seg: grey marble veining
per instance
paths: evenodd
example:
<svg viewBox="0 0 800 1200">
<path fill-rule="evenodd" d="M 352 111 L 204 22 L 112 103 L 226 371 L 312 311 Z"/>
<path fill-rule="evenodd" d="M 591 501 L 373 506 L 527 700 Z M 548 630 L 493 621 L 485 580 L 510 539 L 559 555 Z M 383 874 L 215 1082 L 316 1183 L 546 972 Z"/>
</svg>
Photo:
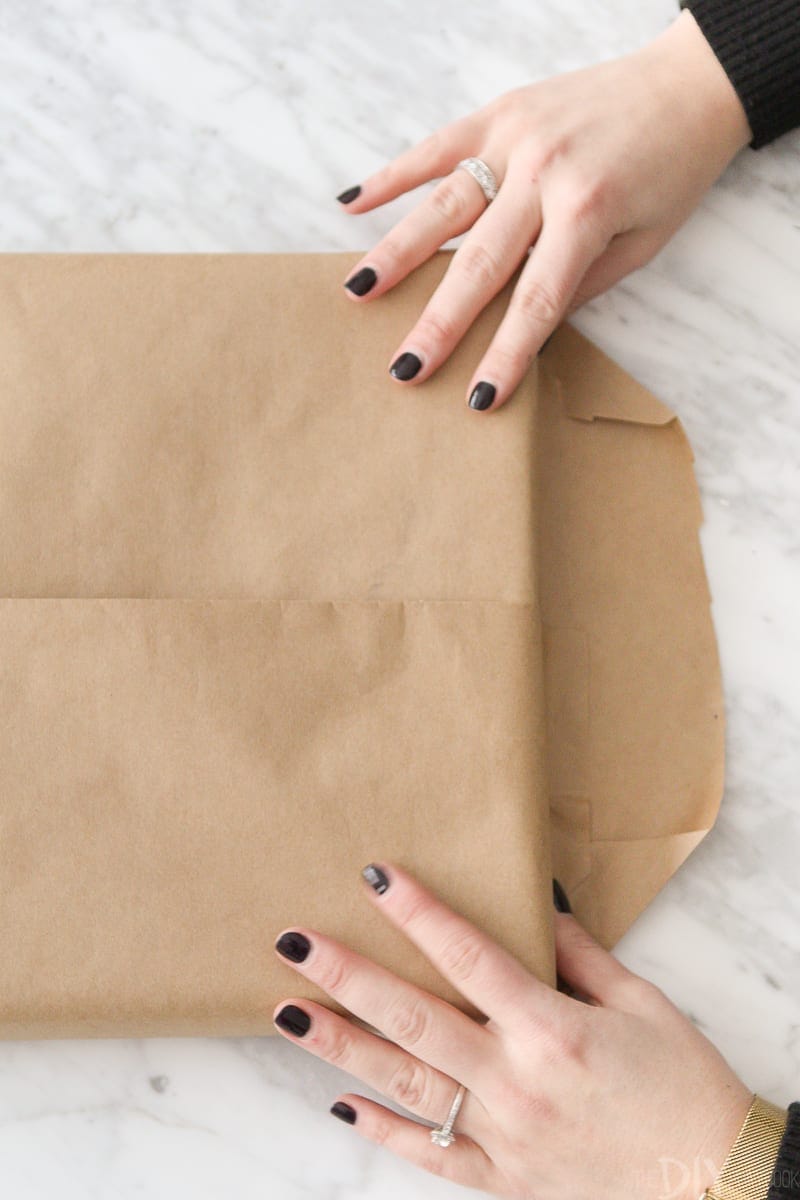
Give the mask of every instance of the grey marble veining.
<svg viewBox="0 0 800 1200">
<path fill-rule="evenodd" d="M 0 250 L 365 250 L 416 204 L 424 188 L 357 219 L 342 211 L 334 196 L 436 128 L 513 86 L 630 50 L 664 28 L 676 13 L 671 0 L 458 3 L 257 0 L 116 0 L 3 0 L 0 20 Z M 656 980 L 703 1028 L 755 1090 L 781 1102 L 800 1096 L 800 519 L 800 134 L 740 157 L 656 261 L 580 312 L 575 323 L 677 411 L 692 441 L 705 510 L 703 538 L 723 662 L 728 712 L 728 774 L 719 824 L 618 947 L 624 962 Z M 365 1142 L 326 1113 L 337 1093 L 351 1089 L 382 1099 L 369 1089 L 278 1039 L 121 1041 L 0 1044 L 0 1179 L 14 1200 L 128 1200 L 167 1197 L 308 1200 L 453 1196 L 466 1194 Z"/>
</svg>

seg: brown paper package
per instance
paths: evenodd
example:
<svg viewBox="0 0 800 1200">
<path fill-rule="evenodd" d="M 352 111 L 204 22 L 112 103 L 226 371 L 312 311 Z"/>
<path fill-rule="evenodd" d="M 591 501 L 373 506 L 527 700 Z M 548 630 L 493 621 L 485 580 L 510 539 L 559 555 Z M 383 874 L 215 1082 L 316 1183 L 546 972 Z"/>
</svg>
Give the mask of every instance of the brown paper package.
<svg viewBox="0 0 800 1200">
<path fill-rule="evenodd" d="M 358 254 L 6 256 L 0 262 L 0 1037 L 272 1034 L 272 1009 L 289 994 L 341 1007 L 275 956 L 274 939 L 286 927 L 318 928 L 479 1018 L 483 1017 L 367 899 L 359 871 L 370 860 L 398 862 L 553 984 L 551 876 L 556 873 L 584 924 L 611 947 L 712 825 L 722 792 L 723 720 L 718 660 L 698 536 L 701 513 L 688 442 L 675 416 L 572 328 L 563 326 L 500 411 L 476 414 L 465 406 L 467 384 L 505 310 L 514 278 L 427 382 L 401 388 L 386 369 L 451 260 L 443 250 L 380 299 L 356 305 L 341 287 Z"/>
</svg>

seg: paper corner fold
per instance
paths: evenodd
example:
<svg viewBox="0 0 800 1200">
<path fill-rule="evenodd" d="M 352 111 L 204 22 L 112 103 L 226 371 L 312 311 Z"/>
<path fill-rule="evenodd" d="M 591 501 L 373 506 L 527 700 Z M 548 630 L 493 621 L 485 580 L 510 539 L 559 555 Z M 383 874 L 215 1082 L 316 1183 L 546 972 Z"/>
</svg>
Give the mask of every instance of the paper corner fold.
<svg viewBox="0 0 800 1200">
<path fill-rule="evenodd" d="M 560 382 L 565 412 L 574 419 L 589 422 L 599 419 L 619 421 L 650 426 L 665 426 L 676 420 L 676 414 L 665 404 L 602 351 L 596 344 L 569 324 L 564 324 L 553 335 L 542 353 L 542 364 Z"/>
</svg>

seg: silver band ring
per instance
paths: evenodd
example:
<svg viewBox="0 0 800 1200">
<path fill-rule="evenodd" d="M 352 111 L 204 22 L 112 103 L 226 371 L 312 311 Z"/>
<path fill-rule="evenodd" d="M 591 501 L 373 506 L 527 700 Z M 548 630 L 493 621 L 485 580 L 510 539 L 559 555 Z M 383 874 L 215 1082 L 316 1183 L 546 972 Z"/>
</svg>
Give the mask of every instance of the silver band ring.
<svg viewBox="0 0 800 1200">
<path fill-rule="evenodd" d="M 483 192 L 487 202 L 491 202 L 497 195 L 498 187 L 496 179 L 491 169 L 485 161 L 476 157 L 469 157 L 457 163 L 457 168 L 462 168 L 469 172 L 478 183 Z"/>
<path fill-rule="evenodd" d="M 457 1091 L 444 1124 L 430 1130 L 430 1138 L 433 1143 L 446 1149 L 455 1139 L 455 1135 L 451 1131 L 461 1105 L 466 1089 L 463 1084 L 459 1084 Z"/>
</svg>

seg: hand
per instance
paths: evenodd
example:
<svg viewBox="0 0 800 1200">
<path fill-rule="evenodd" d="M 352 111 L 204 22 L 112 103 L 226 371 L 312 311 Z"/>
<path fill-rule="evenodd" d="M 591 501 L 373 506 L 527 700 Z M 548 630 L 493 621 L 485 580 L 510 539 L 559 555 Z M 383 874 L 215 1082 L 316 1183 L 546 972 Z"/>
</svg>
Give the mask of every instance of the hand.
<svg viewBox="0 0 800 1200">
<path fill-rule="evenodd" d="M 497 1196 L 559 1200 L 591 1196 L 596 1200 L 631 1196 L 693 1200 L 715 1178 L 747 1113 L 752 1095 L 716 1050 L 658 988 L 631 973 L 589 936 L 570 914 L 554 915 L 558 976 L 588 1003 L 540 983 L 510 954 L 393 863 L 365 867 L 364 895 L 428 957 L 438 970 L 488 1019 L 483 1024 L 313 929 L 285 931 L 277 941 L 296 968 L 382 1037 L 310 1000 L 283 1002 L 274 1014 L 278 1029 L 307 1050 L 361 1079 L 415 1115 L 438 1125 L 444 1122 L 460 1081 L 468 1088 L 455 1124 L 456 1141 L 446 1149 L 432 1144 L 427 1127 L 355 1093 L 347 1093 L 331 1108 L 363 1135 L 433 1173 Z"/>
<path fill-rule="evenodd" d="M 339 197 L 352 213 L 365 213 L 432 179 L 444 177 L 416 209 L 400 221 L 359 263 L 344 286 L 357 303 L 380 297 L 449 240 L 469 230 L 415 326 L 392 355 L 390 369 L 397 380 L 422 382 L 445 361 L 480 312 L 526 259 L 503 321 L 476 369 L 468 389 L 472 407 L 497 409 L 509 398 L 545 341 L 567 314 L 650 260 L 687 218 L 706 191 L 752 135 L 741 102 L 690 12 L 685 9 L 666 31 L 647 46 L 620 59 L 512 90 L 471 114 L 445 126 Z M 480 187 L 457 163 L 466 156 L 484 157 L 498 179 L 499 193 L 488 206 Z"/>
</svg>

